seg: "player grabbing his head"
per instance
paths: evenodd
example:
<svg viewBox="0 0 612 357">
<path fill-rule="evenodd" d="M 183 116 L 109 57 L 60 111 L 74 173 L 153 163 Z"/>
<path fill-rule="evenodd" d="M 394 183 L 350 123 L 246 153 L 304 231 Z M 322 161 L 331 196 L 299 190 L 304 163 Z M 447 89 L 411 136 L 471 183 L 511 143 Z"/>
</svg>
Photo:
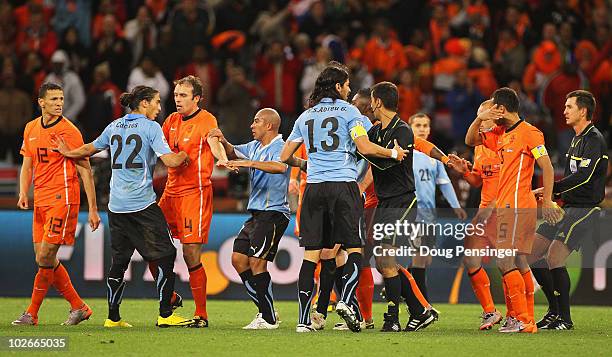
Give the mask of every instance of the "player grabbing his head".
<svg viewBox="0 0 612 357">
<path fill-rule="evenodd" d="M 519 99 L 515 90 L 505 87 L 495 91 L 492 96 L 493 106 L 479 115 L 470 126 L 466 135 L 466 144 L 471 146 L 482 145 L 497 152 L 502 162 L 496 199 L 497 223 L 497 232 L 496 249 L 516 249 L 518 254 L 496 259 L 502 276 L 511 308 L 510 316 L 499 332 L 538 332 L 533 316 L 534 302 L 534 287 L 530 269 L 526 258 L 531 252 L 533 246 L 537 215 L 537 205 L 535 197 L 531 190 L 531 186 L 535 162 L 542 169 L 544 186 L 543 203 L 543 215 L 548 222 L 554 223 L 560 220 L 560 213 L 552 199 L 554 171 L 545 147 L 543 133 L 519 117 Z M 488 131 L 480 132 L 482 121 L 493 120 L 496 126 Z"/>
</svg>

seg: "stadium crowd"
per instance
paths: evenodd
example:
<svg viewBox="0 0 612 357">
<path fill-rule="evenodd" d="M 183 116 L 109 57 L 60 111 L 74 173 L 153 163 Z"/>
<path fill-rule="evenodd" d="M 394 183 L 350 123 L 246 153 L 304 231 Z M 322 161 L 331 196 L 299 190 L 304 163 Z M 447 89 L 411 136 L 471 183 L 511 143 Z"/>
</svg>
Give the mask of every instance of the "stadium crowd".
<svg viewBox="0 0 612 357">
<path fill-rule="evenodd" d="M 317 76 L 331 59 L 346 64 L 351 72 L 351 86 L 354 91 L 386 79 L 397 84 L 400 92 L 399 114 L 404 121 L 417 112 L 425 112 L 434 120 L 431 140 L 446 152 L 464 152 L 464 136 L 481 102 L 500 86 L 509 86 L 521 94 L 521 116 L 544 132 L 554 163 L 565 152 L 574 133 L 563 117 L 565 94 L 579 88 L 590 89 L 598 101 L 595 124 L 608 139 L 611 114 L 612 57 L 611 12 L 606 0 L 490 0 L 369 0 L 278 0 L 268 1 L 246 0 L 156 0 L 134 1 L 102 0 L 11 1 L 0 0 L 0 161 L 21 162 L 19 153 L 24 125 L 36 115 L 37 88 L 46 81 L 62 84 L 65 94 L 64 115 L 79 126 L 87 143 L 98 136 L 108 123 L 124 113 L 118 96 L 140 84 L 159 89 L 163 105 L 159 121 L 175 110 L 171 89 L 173 80 L 192 74 L 198 76 L 205 85 L 202 106 L 216 115 L 229 142 L 242 143 L 252 140 L 249 125 L 257 108 L 276 107 L 282 118 L 281 132 L 286 138 L 313 87 Z"/>
</svg>

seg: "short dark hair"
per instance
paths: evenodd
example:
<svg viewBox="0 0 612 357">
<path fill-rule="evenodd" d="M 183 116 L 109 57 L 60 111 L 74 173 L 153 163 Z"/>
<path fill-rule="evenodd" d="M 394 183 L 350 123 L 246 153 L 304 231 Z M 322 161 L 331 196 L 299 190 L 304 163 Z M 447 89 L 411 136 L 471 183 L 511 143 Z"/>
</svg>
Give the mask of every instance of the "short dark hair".
<svg viewBox="0 0 612 357">
<path fill-rule="evenodd" d="M 141 101 L 145 100 L 147 101 L 151 101 L 159 91 L 151 87 L 140 85 L 133 88 L 131 92 L 121 94 L 120 98 L 120 102 L 122 106 L 129 107 L 132 111 L 138 108 Z"/>
<path fill-rule="evenodd" d="M 372 87 L 371 96 L 382 101 L 384 107 L 389 110 L 396 111 L 398 107 L 399 95 L 398 90 L 396 85 L 390 82 L 384 82 L 378 83 Z"/>
<path fill-rule="evenodd" d="M 174 81 L 174 85 L 188 85 L 192 86 L 192 93 L 194 97 L 198 96 L 202 97 L 203 93 L 203 86 L 201 81 L 198 77 L 191 75 L 190 75 Z"/>
<path fill-rule="evenodd" d="M 427 114 L 420 112 L 409 117 L 408 122 L 411 125 L 413 123 L 414 119 L 422 117 L 427 118 L 431 123 L 431 119 Z"/>
<path fill-rule="evenodd" d="M 593 94 L 588 91 L 584 90 L 576 90 L 571 92 L 566 95 L 566 99 L 576 97 L 576 104 L 579 109 L 587 108 L 587 120 L 591 122 L 596 106 L 596 100 Z"/>
<path fill-rule="evenodd" d="M 312 107 L 319 103 L 324 98 L 331 98 L 332 100 L 343 99 L 340 94 L 336 89 L 336 84 L 343 85 L 349 78 L 348 69 L 343 65 L 332 60 L 328 65 L 319 75 L 316 80 L 314 88 L 308 100 L 308 107 Z"/>
<path fill-rule="evenodd" d="M 55 83 L 47 82 L 43 84 L 42 84 L 39 89 L 38 98 L 45 98 L 46 95 L 49 90 L 58 90 L 63 91 L 63 88 L 59 85 Z"/>
<path fill-rule="evenodd" d="M 512 89 L 508 87 L 503 87 L 498 89 L 493 93 L 492 97 L 494 105 L 503 105 L 508 112 L 514 113 L 518 113 L 520 105 L 518 94 Z"/>
<path fill-rule="evenodd" d="M 365 97 L 369 99 L 370 99 L 371 93 L 371 89 L 368 87 L 364 88 L 362 88 L 357 91 L 356 94 L 357 95 L 358 95 L 361 97 Z"/>
</svg>

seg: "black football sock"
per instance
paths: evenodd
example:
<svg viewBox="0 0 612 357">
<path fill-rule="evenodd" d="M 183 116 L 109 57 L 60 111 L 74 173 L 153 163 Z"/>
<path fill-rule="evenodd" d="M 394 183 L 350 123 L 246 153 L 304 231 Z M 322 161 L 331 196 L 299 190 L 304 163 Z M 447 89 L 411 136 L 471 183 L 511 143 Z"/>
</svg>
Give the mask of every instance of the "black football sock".
<svg viewBox="0 0 612 357">
<path fill-rule="evenodd" d="M 172 315 L 171 299 L 174 291 L 175 275 L 173 271 L 176 254 L 172 254 L 172 255 L 164 257 L 158 260 L 158 267 L 159 273 L 157 279 L 157 289 L 160 299 L 160 306 L 159 311 L 161 317 L 165 318 Z"/>
<path fill-rule="evenodd" d="M 248 295 L 253 302 L 257 307 L 259 312 L 261 313 L 261 308 L 260 310 L 257 294 L 255 287 L 255 283 L 253 279 L 253 275 L 251 269 L 249 269 L 239 274 L 240 277 L 243 282 L 244 285 Z"/>
<path fill-rule="evenodd" d="M 399 303 L 401 292 L 401 283 L 399 275 L 389 278 L 384 278 L 385 291 L 386 299 L 388 303 L 387 307 L 388 313 L 397 316 L 399 313 Z"/>
<path fill-rule="evenodd" d="M 255 287 L 257 294 L 257 299 L 262 302 L 259 304 L 262 317 L 265 321 L 271 324 L 276 324 L 273 301 L 272 287 L 270 274 L 268 272 L 264 272 L 253 276 L 253 280 L 255 281 Z"/>
<path fill-rule="evenodd" d="M 427 301 L 428 300 L 429 300 L 427 291 L 426 274 L 426 268 L 411 267 L 410 271 L 421 292 Z"/>
<path fill-rule="evenodd" d="M 310 325 L 311 322 L 310 317 L 310 311 L 314 287 L 314 274 L 317 264 L 307 260 L 303 260 L 299 275 L 298 286 L 298 293 L 299 309 L 298 324 Z"/>
<path fill-rule="evenodd" d="M 343 283 L 341 296 L 339 300 L 343 302 L 348 305 L 350 305 L 355 296 L 355 292 L 358 284 L 361 266 L 361 261 L 362 257 L 361 253 L 354 252 L 349 254 L 345 265 L 344 266 L 342 279 Z"/>
<path fill-rule="evenodd" d="M 545 295 L 549 305 L 548 309 L 550 313 L 559 314 L 559 309 L 557 299 L 554 293 L 554 286 L 552 274 L 548 267 L 547 263 L 544 259 L 540 259 L 531 265 L 531 270 L 536 280 L 541 287 Z"/>
<path fill-rule="evenodd" d="M 319 278 L 319 291 L 317 303 L 317 307 L 316 311 L 322 314 L 327 318 L 327 310 L 329 305 L 331 292 L 333 288 L 336 271 L 336 264 L 335 259 L 329 259 L 321 260 L 321 268 Z"/>
<path fill-rule="evenodd" d="M 417 316 L 423 314 L 424 308 L 421 303 L 413 292 L 412 287 L 408 278 L 403 272 L 399 271 L 398 276 L 401 283 L 401 296 L 404 298 L 411 316 Z"/>
<path fill-rule="evenodd" d="M 553 269 L 551 269 L 554 285 L 554 289 L 557 298 L 559 310 L 559 314 L 565 322 L 572 323 L 570 309 L 570 288 L 571 284 L 569 275 L 567 270 L 565 266 Z"/>
<path fill-rule="evenodd" d="M 107 280 L 107 296 L 109 312 L 108 313 L 108 319 L 117 322 L 121 320 L 120 313 L 120 307 L 126 283 L 123 279 L 127 264 L 112 264 Z"/>
</svg>

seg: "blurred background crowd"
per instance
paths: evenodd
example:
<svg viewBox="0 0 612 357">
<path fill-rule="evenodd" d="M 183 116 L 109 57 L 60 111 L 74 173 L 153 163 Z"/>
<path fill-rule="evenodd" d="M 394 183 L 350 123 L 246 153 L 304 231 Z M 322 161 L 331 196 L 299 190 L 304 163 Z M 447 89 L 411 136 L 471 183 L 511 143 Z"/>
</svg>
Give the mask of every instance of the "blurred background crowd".
<svg viewBox="0 0 612 357">
<path fill-rule="evenodd" d="M 64 115 L 79 126 L 87 143 L 95 138 L 107 124 L 124 113 L 118 99 L 122 92 L 142 83 L 160 89 L 163 105 L 160 122 L 174 109 L 172 80 L 191 74 L 201 78 L 206 90 L 201 106 L 214 114 L 227 138 L 235 144 L 252 140 L 249 127 L 255 110 L 264 107 L 276 107 L 283 119 L 282 131 L 286 138 L 301 111 L 320 71 L 330 59 L 345 63 L 351 72 L 351 88 L 356 90 L 384 80 L 397 83 L 400 93 L 399 114 L 404 121 L 417 112 L 426 112 L 432 119 L 432 141 L 446 152 L 457 151 L 469 158 L 469 151 L 463 144 L 465 133 L 480 103 L 498 87 L 510 86 L 521 95 L 521 116 L 543 131 L 556 168 L 562 175 L 564 155 L 574 134 L 563 118 L 565 94 L 579 88 L 589 89 L 598 99 L 595 123 L 610 141 L 612 67 L 611 2 L 601 0 L 177 0 L 0 0 L 0 194 L 14 198 L 23 128 L 37 113 L 37 88 L 46 81 L 60 83 L 65 91 Z M 217 171 L 215 189 L 217 197 L 243 198 L 248 189 L 244 174 L 235 176 Z M 101 159 L 95 164 L 101 206 L 105 201 L 104 183 L 110 174 L 107 160 Z M 453 178 L 464 204 L 470 205 L 472 195 L 465 181 Z M 157 185 L 163 188 L 163 171 L 159 172 Z M 238 209 L 241 205 L 229 204 L 228 209 Z M 216 201 L 217 210 L 225 206 Z"/>
</svg>

